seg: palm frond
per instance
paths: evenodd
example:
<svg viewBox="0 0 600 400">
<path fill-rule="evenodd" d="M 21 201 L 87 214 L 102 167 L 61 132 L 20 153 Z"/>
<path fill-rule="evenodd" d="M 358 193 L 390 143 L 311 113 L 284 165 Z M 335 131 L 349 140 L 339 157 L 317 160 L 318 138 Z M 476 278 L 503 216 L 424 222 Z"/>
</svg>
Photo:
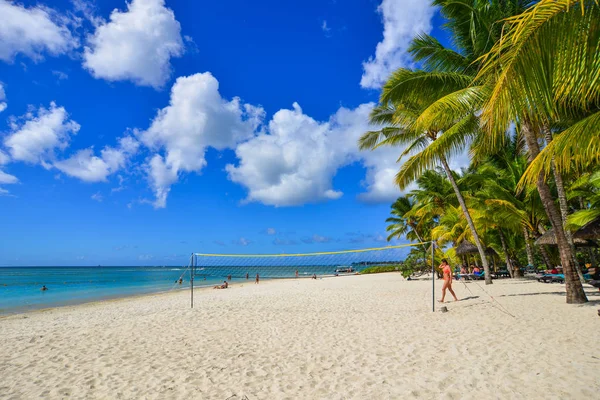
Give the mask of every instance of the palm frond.
<svg viewBox="0 0 600 400">
<path fill-rule="evenodd" d="M 389 103 L 398 104 L 426 105 L 439 98 L 445 95 L 468 86 L 472 80 L 472 76 L 455 72 L 428 71 L 420 70 L 413 71 L 408 69 L 400 68 L 393 73 L 385 84 L 380 97 L 380 104 L 387 104 Z"/>
<path fill-rule="evenodd" d="M 533 185 L 536 181 L 539 175 L 543 170 L 547 175 L 551 170 L 551 164 L 554 160 L 559 173 L 568 173 L 589 165 L 599 165 L 600 161 L 600 110 L 568 128 L 549 144 L 543 150 L 530 165 L 523 176 L 519 184 L 520 190 L 526 185 Z"/>
<path fill-rule="evenodd" d="M 415 180 L 425 171 L 431 169 L 440 162 L 441 158 L 461 153 L 468 143 L 471 138 L 476 134 L 478 127 L 478 119 L 473 115 L 469 115 L 454 125 L 446 131 L 436 140 L 431 143 L 427 148 L 411 157 L 402 165 L 401 169 L 396 176 L 396 182 L 402 189 Z"/>
<path fill-rule="evenodd" d="M 464 56 L 453 50 L 443 46 L 435 37 L 425 34 L 415 36 L 409 46 L 408 51 L 416 62 L 421 62 L 426 70 L 433 71 L 458 72 L 463 72 L 468 68 L 470 63 Z"/>
</svg>

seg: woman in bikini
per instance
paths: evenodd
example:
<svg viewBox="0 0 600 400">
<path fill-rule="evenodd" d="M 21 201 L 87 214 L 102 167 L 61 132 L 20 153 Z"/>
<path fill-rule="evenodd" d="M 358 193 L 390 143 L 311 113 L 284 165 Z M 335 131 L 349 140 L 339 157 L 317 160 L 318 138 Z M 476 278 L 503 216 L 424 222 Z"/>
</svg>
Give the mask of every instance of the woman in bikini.
<svg viewBox="0 0 600 400">
<path fill-rule="evenodd" d="M 452 272 L 450 267 L 446 259 L 442 259 L 442 263 L 439 267 L 443 272 L 443 277 L 444 283 L 442 289 L 442 299 L 438 302 L 444 303 L 447 288 L 454 298 L 455 301 L 459 301 L 458 300 L 452 288 Z"/>
</svg>

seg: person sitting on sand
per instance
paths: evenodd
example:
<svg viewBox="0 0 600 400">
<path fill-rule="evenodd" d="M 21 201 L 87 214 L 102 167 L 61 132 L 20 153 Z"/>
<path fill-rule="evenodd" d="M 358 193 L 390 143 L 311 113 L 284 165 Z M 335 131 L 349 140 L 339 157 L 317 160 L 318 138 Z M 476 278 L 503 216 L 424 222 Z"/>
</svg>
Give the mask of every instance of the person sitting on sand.
<svg viewBox="0 0 600 400">
<path fill-rule="evenodd" d="M 317 277 L 316 274 L 313 274 L 312 279 L 315 279 L 316 281 Z"/>
<path fill-rule="evenodd" d="M 588 269 L 588 273 L 591 277 L 592 280 L 600 280 L 600 267 L 591 267 L 589 268 Z"/>
<path fill-rule="evenodd" d="M 454 292 L 452 288 L 452 271 L 446 259 L 442 259 L 442 263 L 439 267 L 443 272 L 443 277 L 444 283 L 442 289 L 442 298 L 438 302 L 444 303 L 447 288 L 454 298 L 455 301 L 458 301 L 457 297 Z"/>
<path fill-rule="evenodd" d="M 43 291 L 47 291 L 48 289 L 44 284 L 40 290 Z"/>
<path fill-rule="evenodd" d="M 227 281 L 224 281 L 224 284 L 215 286 L 214 289 L 226 289 L 228 288 L 228 284 Z"/>
</svg>

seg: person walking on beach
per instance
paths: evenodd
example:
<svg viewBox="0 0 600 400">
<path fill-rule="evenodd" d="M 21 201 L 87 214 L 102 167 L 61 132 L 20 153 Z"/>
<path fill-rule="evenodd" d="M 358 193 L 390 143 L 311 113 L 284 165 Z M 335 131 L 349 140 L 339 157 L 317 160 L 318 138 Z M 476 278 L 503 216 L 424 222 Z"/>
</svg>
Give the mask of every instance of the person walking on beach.
<svg viewBox="0 0 600 400">
<path fill-rule="evenodd" d="M 295 278 L 297 279 L 299 277 L 299 273 L 297 269 L 295 272 Z"/>
<path fill-rule="evenodd" d="M 249 278 L 249 273 L 246 273 L 246 280 L 250 279 Z"/>
<path fill-rule="evenodd" d="M 455 301 L 458 301 L 457 297 L 454 292 L 452 288 L 452 271 L 446 259 L 442 259 L 442 264 L 438 267 L 441 268 L 443 272 L 443 277 L 444 283 L 442 289 L 442 298 L 438 302 L 444 303 L 445 298 L 446 294 L 446 290 L 448 289 L 454 298 Z"/>
<path fill-rule="evenodd" d="M 256 275 L 255 284 L 258 284 L 259 282 L 259 274 L 257 273 Z"/>
</svg>

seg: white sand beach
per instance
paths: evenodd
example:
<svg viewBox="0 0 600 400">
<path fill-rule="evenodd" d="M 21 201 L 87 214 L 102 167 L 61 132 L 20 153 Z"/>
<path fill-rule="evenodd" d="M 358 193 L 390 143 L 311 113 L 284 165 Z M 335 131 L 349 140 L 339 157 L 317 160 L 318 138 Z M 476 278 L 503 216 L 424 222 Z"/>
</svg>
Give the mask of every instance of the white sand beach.
<svg viewBox="0 0 600 400">
<path fill-rule="evenodd" d="M 564 284 L 543 284 L 528 280 L 497 280 L 494 285 L 455 282 L 456 293 L 467 300 L 446 304 L 450 312 L 431 312 L 431 283 L 426 281 L 405 281 L 398 273 L 309 280 L 294 280 L 236 285 L 227 290 L 196 291 L 196 308 L 189 309 L 189 291 L 78 305 L 0 318 L 0 399 L 66 398 L 107 399 L 393 399 L 406 398 L 457 399 L 480 398 L 516 399 L 520 398 L 569 399 L 597 398 L 600 391 L 600 318 L 597 314 L 600 297 L 597 290 L 587 286 L 591 305 L 565 305 Z M 498 300 L 513 317 L 491 302 L 483 288 Z"/>
</svg>

